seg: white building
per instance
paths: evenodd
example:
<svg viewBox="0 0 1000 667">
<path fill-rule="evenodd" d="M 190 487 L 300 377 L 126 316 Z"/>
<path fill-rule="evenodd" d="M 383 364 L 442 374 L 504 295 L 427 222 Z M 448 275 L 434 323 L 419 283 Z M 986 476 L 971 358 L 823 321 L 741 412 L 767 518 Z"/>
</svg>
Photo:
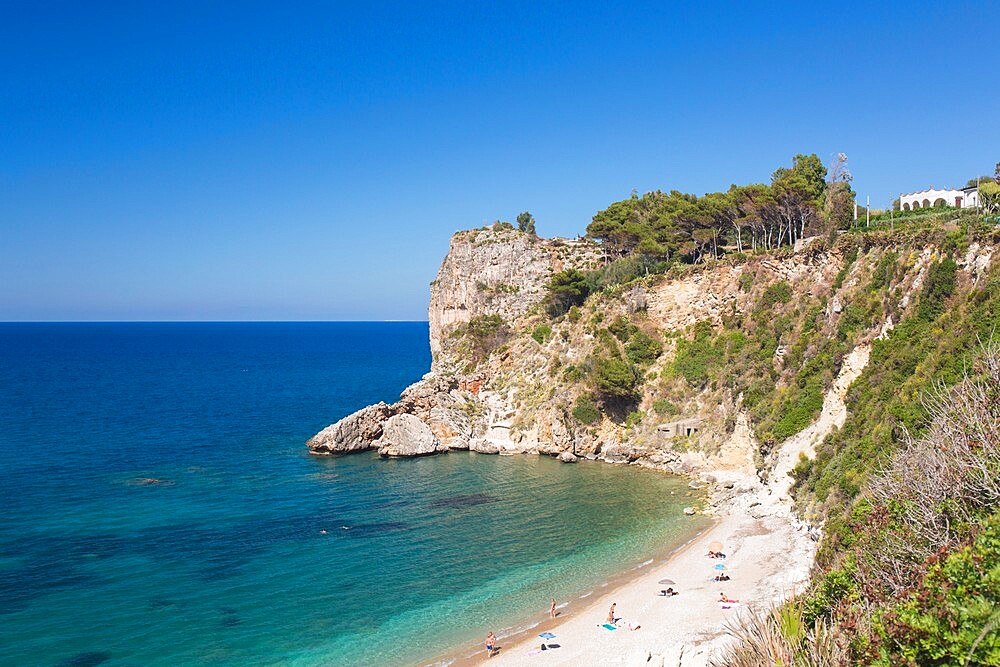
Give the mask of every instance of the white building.
<svg viewBox="0 0 1000 667">
<path fill-rule="evenodd" d="M 944 205 L 960 208 L 976 208 L 978 204 L 978 187 L 974 186 L 960 189 L 935 189 L 932 185 L 928 190 L 906 194 L 900 194 L 900 210 L 905 211 Z"/>
</svg>

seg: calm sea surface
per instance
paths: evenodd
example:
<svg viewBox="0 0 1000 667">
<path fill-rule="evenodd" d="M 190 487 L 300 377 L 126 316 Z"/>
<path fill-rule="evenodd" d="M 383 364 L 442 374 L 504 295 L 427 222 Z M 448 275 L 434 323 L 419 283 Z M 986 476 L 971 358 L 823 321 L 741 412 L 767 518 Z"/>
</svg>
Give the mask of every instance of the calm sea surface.
<svg viewBox="0 0 1000 667">
<path fill-rule="evenodd" d="M 491 630 L 501 630 L 547 607 L 548 599 L 577 596 L 606 581 L 609 575 L 689 536 L 691 527 L 678 510 L 687 487 L 682 481 L 647 471 L 597 464 L 564 465 L 535 457 L 493 457 L 462 453 L 412 460 L 382 461 L 368 454 L 337 458 L 310 458 L 302 444 L 325 425 L 371 402 L 392 400 L 430 367 L 426 323 L 305 323 L 143 324 L 0 324 L 0 665 L 228 665 L 413 665 Z"/>
</svg>

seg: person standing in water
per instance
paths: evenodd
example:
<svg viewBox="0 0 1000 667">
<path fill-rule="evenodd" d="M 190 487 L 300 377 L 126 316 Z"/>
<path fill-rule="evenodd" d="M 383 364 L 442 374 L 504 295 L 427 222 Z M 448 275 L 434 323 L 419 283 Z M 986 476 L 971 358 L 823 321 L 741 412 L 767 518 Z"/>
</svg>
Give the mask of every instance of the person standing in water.
<svg viewBox="0 0 1000 667">
<path fill-rule="evenodd" d="M 608 615 L 607 623 L 614 624 L 615 619 L 615 615 L 616 603 L 612 603 Z"/>
<path fill-rule="evenodd" d="M 550 617 L 552 618 L 556 618 L 557 614 L 556 607 L 556 602 L 555 598 L 552 598 L 550 609 Z"/>
</svg>

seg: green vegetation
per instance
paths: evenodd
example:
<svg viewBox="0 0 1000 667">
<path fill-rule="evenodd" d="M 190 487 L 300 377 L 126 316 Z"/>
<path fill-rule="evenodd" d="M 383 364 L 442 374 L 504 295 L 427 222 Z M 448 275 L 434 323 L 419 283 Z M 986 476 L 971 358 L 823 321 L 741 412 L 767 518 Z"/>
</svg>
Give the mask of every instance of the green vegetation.
<svg viewBox="0 0 1000 667">
<path fill-rule="evenodd" d="M 537 343 L 542 344 L 547 340 L 548 340 L 552 333 L 552 327 L 547 323 L 541 323 L 536 326 L 532 332 L 531 336 Z"/>
<path fill-rule="evenodd" d="M 531 235 L 536 235 L 536 230 L 535 219 L 529 212 L 525 211 L 518 215 L 516 219 L 518 230 Z"/>
<path fill-rule="evenodd" d="M 566 313 L 571 307 L 582 305 L 590 291 L 587 278 L 581 271 L 574 269 L 568 269 L 552 275 L 548 287 L 548 295 L 546 301 L 546 311 L 553 317 L 557 317 Z"/>
<path fill-rule="evenodd" d="M 510 329 L 498 314 L 479 316 L 471 319 L 468 323 L 453 330 L 450 336 L 460 340 L 458 352 L 475 363 L 484 360 L 490 354 L 502 346 L 508 339 L 511 333 Z"/>
<path fill-rule="evenodd" d="M 593 366 L 591 377 L 596 390 L 605 398 L 616 398 L 633 399 L 637 393 L 640 379 L 634 367 L 622 359 L 614 357 L 596 357 L 593 361 Z"/>
<path fill-rule="evenodd" d="M 731 244 L 738 251 L 776 248 L 811 234 L 823 233 L 833 219 L 843 219 L 843 210 L 853 205 L 853 195 L 848 184 L 850 176 L 846 169 L 846 156 L 839 156 L 835 171 L 831 172 L 831 196 L 827 197 L 827 170 L 817 155 L 795 155 L 791 168 L 779 167 L 772 175 L 770 185 L 758 184 L 731 187 L 727 192 L 710 193 L 702 197 L 675 191 L 668 192 L 654 191 L 640 197 L 634 191 L 629 199 L 617 202 L 596 214 L 587 229 L 587 236 L 600 241 L 615 257 L 640 256 L 663 260 L 679 255 L 685 261 L 698 262 L 708 257 L 718 258 L 725 244 Z"/>
<path fill-rule="evenodd" d="M 663 416 L 670 416 L 679 414 L 679 409 L 672 401 L 665 399 L 658 399 L 653 402 L 653 411 L 657 414 Z"/>
<path fill-rule="evenodd" d="M 585 425 L 591 425 L 599 421 L 601 417 L 601 413 L 592 399 L 587 396 L 580 396 L 576 401 L 572 410 L 573 417 Z"/>
</svg>

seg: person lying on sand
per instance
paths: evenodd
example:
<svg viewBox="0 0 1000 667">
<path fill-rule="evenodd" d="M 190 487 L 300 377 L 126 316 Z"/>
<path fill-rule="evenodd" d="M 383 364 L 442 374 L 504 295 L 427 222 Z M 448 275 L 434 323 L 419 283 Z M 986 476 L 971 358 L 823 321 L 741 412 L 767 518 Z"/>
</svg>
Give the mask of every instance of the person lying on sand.
<svg viewBox="0 0 1000 667">
<path fill-rule="evenodd" d="M 658 596 L 668 596 L 678 595 L 678 592 L 671 587 L 664 590 L 659 591 Z"/>
<path fill-rule="evenodd" d="M 728 581 L 731 579 L 730 578 L 727 574 L 723 573 L 719 573 L 721 574 L 717 574 L 714 578 L 715 581 L 720 582 L 724 581 Z"/>
<path fill-rule="evenodd" d="M 722 552 L 710 551 L 707 554 L 709 558 L 714 558 L 725 559 L 726 555 Z"/>
<path fill-rule="evenodd" d="M 720 595 L 719 602 L 724 603 L 738 603 L 739 601 L 740 600 L 732 599 L 728 598 L 724 593 L 720 593 Z"/>
</svg>

